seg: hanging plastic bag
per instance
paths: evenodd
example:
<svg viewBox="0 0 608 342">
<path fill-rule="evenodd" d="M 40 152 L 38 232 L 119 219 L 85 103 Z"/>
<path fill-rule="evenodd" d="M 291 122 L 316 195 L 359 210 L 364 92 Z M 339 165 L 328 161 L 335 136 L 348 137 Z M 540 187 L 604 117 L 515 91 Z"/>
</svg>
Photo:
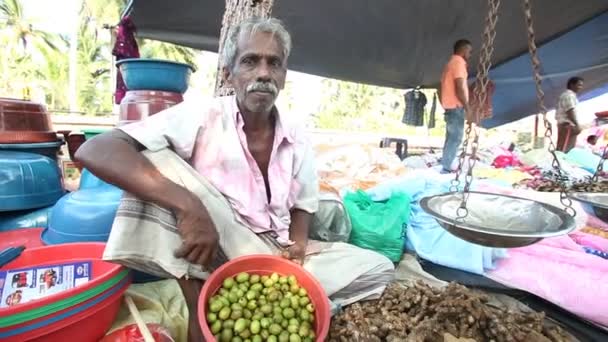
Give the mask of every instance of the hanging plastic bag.
<svg viewBox="0 0 608 342">
<path fill-rule="evenodd" d="M 343 200 L 352 224 L 350 243 L 359 247 L 374 250 L 384 255 L 394 262 L 397 262 L 401 260 L 406 239 L 406 232 L 410 214 L 410 198 L 407 194 L 401 193 L 394 193 L 388 200 L 380 202 L 374 202 L 368 194 L 363 191 L 359 190 L 360 191 L 348 193 Z"/>
</svg>

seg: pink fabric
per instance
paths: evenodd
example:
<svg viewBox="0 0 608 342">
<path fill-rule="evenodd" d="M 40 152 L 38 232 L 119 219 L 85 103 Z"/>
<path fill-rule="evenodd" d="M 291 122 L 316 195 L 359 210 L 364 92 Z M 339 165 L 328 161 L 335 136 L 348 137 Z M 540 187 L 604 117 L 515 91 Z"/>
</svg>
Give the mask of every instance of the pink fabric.
<svg viewBox="0 0 608 342">
<path fill-rule="evenodd" d="M 557 305 L 582 317 L 595 322 L 601 325 L 608 326 L 608 291 L 605 286 L 608 282 L 608 262 L 600 257 L 585 253 L 579 245 L 574 240 L 567 236 L 563 236 L 544 240 L 531 246 L 509 250 L 509 257 L 498 261 L 497 268 L 485 274 L 490 278 L 507 286 L 524 290 L 539 296 Z"/>
<path fill-rule="evenodd" d="M 596 228 L 608 231 L 608 223 L 604 222 L 600 219 L 593 215 L 589 215 L 587 223 L 590 227 Z"/>
<path fill-rule="evenodd" d="M 577 231 L 570 234 L 569 235 L 578 245 L 588 247 L 605 252 L 608 252 L 608 239 L 595 235 Z"/>
<path fill-rule="evenodd" d="M 201 103 L 186 101 L 139 122 L 119 128 L 137 140 L 148 149 L 154 151 L 169 147 L 186 160 L 225 196 L 233 208 L 239 215 L 238 219 L 256 233 L 275 231 L 279 242 L 283 244 L 289 244 L 290 210 L 296 208 L 313 214 L 318 209 L 318 184 L 312 148 L 303 131 L 289 125 L 284 121 L 284 117 L 276 113 L 275 138 L 268 168 L 268 178 L 271 195 L 270 202 L 267 197 L 265 183 L 260 169 L 249 151 L 246 137 L 243 129 L 244 123 L 234 96 L 211 99 Z"/>
<path fill-rule="evenodd" d="M 140 56 L 137 42 L 134 35 L 136 31 L 135 25 L 128 15 L 122 19 L 117 27 L 116 37 L 116 41 L 112 51 L 112 53 L 116 58 L 117 61 L 128 58 L 139 58 Z M 125 95 L 127 90 L 120 71 L 117 71 L 117 76 L 115 96 L 115 103 L 119 104 Z"/>
</svg>

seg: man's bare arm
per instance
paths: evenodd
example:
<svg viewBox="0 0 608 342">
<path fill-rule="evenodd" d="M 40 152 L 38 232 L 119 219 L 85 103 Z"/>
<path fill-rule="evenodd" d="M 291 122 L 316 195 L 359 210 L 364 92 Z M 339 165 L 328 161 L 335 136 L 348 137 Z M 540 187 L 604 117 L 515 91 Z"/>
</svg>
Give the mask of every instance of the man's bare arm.
<svg viewBox="0 0 608 342">
<path fill-rule="evenodd" d="M 214 258 L 218 247 L 219 239 L 216 228 L 206 208 L 199 198 L 187 189 L 173 182 L 161 174 L 159 170 L 141 153 L 143 146 L 121 130 L 114 130 L 96 137 L 79 148 L 76 157 L 89 170 L 103 180 L 117 186 L 141 199 L 155 203 L 173 211 L 177 220 L 177 225 L 184 243 L 175 252 L 175 257 L 184 258 L 192 263 L 203 265 L 208 265 Z"/>
<path fill-rule="evenodd" d="M 136 197 L 153 202 L 163 207 L 176 211 L 181 211 L 185 210 L 193 196 L 188 190 L 176 184 L 162 175 L 157 169 L 145 156 L 140 153 L 144 148 L 141 144 L 122 131 L 116 129 L 98 136 L 82 145 L 76 153 L 76 159 L 81 162 L 84 166 L 101 179 L 135 195 Z"/>
<path fill-rule="evenodd" d="M 311 222 L 312 214 L 302 210 L 296 209 L 291 210 L 290 240 L 291 240 L 298 244 L 306 245 L 308 241 L 309 229 Z"/>
<path fill-rule="evenodd" d="M 579 127 L 579 124 L 576 118 L 575 111 L 574 107 L 573 109 L 568 110 L 566 113 L 568 118 L 575 126 Z"/>
<path fill-rule="evenodd" d="M 462 78 L 456 78 L 455 81 L 456 96 L 463 105 L 466 111 L 469 107 L 468 91 L 467 87 L 468 87 L 466 79 Z"/>
</svg>

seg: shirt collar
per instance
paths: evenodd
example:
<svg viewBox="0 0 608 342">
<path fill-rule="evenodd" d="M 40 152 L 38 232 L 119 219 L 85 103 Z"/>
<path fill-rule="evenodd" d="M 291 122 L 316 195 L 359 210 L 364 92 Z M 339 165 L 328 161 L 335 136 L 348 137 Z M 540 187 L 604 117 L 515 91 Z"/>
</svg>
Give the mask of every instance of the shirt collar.
<svg viewBox="0 0 608 342">
<path fill-rule="evenodd" d="M 278 139 L 279 143 L 285 140 L 289 143 L 293 144 L 295 142 L 293 130 L 285 126 L 276 105 L 272 109 L 272 114 L 275 118 L 275 139 L 279 138 Z M 242 129 L 244 126 L 244 121 L 237 104 L 236 96 L 232 96 L 232 112 L 234 121 L 238 129 Z"/>
<path fill-rule="evenodd" d="M 456 54 L 453 54 L 452 57 L 453 58 L 461 59 L 465 64 L 468 64 L 466 60 L 461 56 Z"/>
</svg>

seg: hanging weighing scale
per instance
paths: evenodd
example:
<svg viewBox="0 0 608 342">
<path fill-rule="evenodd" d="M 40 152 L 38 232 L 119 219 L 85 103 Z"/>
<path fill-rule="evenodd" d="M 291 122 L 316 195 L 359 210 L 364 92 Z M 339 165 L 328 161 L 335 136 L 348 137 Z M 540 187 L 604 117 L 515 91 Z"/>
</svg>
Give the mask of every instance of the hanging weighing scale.
<svg viewBox="0 0 608 342">
<path fill-rule="evenodd" d="M 596 216 L 605 222 L 608 222 L 608 193 L 602 192 L 573 192 L 571 197 L 580 202 L 592 206 L 594 212 Z M 604 148 L 600 160 L 590 183 L 597 184 L 600 176 L 603 174 L 603 167 L 604 163 L 608 157 L 608 143 Z"/>
<path fill-rule="evenodd" d="M 564 209 L 534 200 L 506 195 L 474 191 L 470 189 L 473 178 L 473 171 L 477 157 L 479 134 L 476 124 L 481 120 L 481 110 L 487 99 L 488 74 L 490 69 L 500 0 L 488 0 L 489 9 L 485 22 L 480 60 L 478 65 L 473 96 L 475 105 L 472 112 L 476 114 L 475 118 L 468 120 L 465 138 L 455 178 L 451 183 L 450 192 L 421 199 L 421 208 L 434 217 L 441 226 L 453 235 L 473 243 L 493 247 L 510 248 L 526 246 L 537 242 L 545 238 L 563 235 L 572 231 L 575 227 L 574 217 L 577 213 L 572 207 L 572 201 L 569 196 L 552 138 L 552 126 L 547 117 L 547 110 L 544 104 L 544 95 L 541 84 L 540 66 L 535 39 L 530 0 L 524 0 L 524 12 L 527 26 L 529 51 L 532 61 L 538 104 L 544 120 L 545 136 L 549 141 L 549 152 L 553 158 L 552 165 L 557 174 L 560 187 L 560 200 Z M 469 143 L 471 146 L 471 155 L 468 159 L 468 166 L 465 176 L 465 184 L 460 191 L 460 178 L 464 166 Z"/>
</svg>

